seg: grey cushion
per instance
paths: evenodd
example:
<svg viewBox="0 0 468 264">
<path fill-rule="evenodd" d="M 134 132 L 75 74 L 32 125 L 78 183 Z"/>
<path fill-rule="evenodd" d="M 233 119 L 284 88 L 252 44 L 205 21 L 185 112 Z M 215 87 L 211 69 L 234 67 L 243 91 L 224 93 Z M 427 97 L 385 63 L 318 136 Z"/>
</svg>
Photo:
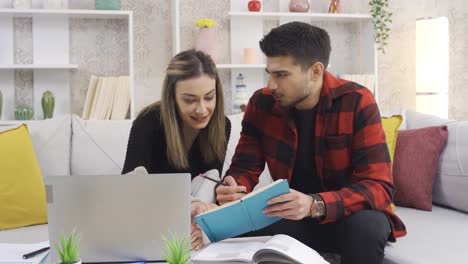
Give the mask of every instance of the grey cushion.
<svg viewBox="0 0 468 264">
<path fill-rule="evenodd" d="M 401 207 L 397 207 L 396 212 L 398 216 L 402 219 L 406 226 L 408 233 L 405 237 L 399 238 L 396 243 L 389 243 L 385 250 L 385 264 L 391 264 L 395 263 L 402 264 L 420 264 L 461 263 L 468 263 L 468 252 L 465 247 L 468 243 L 468 214 L 463 213 L 452 210 L 434 206 L 432 212 L 424 211 Z"/>
<path fill-rule="evenodd" d="M 406 115 L 407 117 L 407 128 L 412 129 L 430 126 L 443 125 L 447 125 L 448 129 L 448 139 L 447 144 L 440 158 L 440 162 L 433 188 L 433 202 L 441 205 L 448 206 L 468 213 L 468 195 L 465 194 L 468 189 L 468 122 L 464 121 L 456 121 L 438 118 L 431 115 L 423 114 L 408 110 Z"/>
</svg>

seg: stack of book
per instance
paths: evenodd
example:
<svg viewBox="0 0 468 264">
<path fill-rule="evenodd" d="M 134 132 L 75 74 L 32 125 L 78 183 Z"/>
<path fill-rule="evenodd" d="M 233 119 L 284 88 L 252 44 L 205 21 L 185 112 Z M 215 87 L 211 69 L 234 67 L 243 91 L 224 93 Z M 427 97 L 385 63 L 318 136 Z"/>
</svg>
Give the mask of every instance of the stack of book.
<svg viewBox="0 0 468 264">
<path fill-rule="evenodd" d="M 120 120 L 126 118 L 129 110 L 130 103 L 129 76 L 109 77 L 99 77 L 92 75 L 90 80 L 82 116 L 83 119 L 96 120 Z"/>
</svg>

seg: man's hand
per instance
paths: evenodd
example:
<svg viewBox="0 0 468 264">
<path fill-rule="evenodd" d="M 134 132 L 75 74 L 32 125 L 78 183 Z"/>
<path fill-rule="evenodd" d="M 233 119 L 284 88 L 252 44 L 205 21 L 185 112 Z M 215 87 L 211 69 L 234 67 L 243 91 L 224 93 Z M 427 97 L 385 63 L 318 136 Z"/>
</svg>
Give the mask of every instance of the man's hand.
<svg viewBox="0 0 468 264">
<path fill-rule="evenodd" d="M 203 248 L 203 239 L 202 232 L 199 226 L 195 223 L 194 218 L 195 216 L 213 208 L 217 207 L 217 205 L 216 204 L 208 203 L 201 201 L 195 201 L 191 203 L 191 218 L 192 216 L 191 223 L 191 246 L 192 250 L 199 250 L 202 246 Z"/>
<path fill-rule="evenodd" d="M 216 188 L 217 200 L 218 201 L 220 205 L 233 201 L 237 200 L 244 196 L 246 193 L 246 187 L 242 186 L 238 186 L 236 182 L 232 176 L 227 176 L 224 178 L 224 182 L 228 185 L 226 186 L 220 185 Z"/>
<path fill-rule="evenodd" d="M 297 191 L 290 188 L 290 193 L 284 194 L 271 199 L 268 202 L 269 206 L 264 209 L 263 211 L 266 215 L 271 216 L 278 216 L 286 219 L 295 220 L 300 220 L 310 215 L 310 209 L 314 199 L 310 196 Z"/>
</svg>

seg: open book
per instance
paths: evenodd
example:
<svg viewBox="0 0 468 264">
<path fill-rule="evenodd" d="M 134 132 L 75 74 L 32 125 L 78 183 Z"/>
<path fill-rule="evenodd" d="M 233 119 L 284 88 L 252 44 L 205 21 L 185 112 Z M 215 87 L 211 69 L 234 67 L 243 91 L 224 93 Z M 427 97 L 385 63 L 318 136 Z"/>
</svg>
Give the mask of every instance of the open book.
<svg viewBox="0 0 468 264">
<path fill-rule="evenodd" d="M 271 217 L 264 214 L 262 210 L 268 206 L 267 201 L 274 197 L 284 194 L 289 193 L 289 188 L 287 180 L 282 179 L 274 182 L 264 187 L 254 191 L 246 195 L 239 200 L 228 203 L 214 209 L 205 212 L 195 217 L 196 222 L 201 228 L 211 242 L 219 241 L 228 238 L 234 237 L 247 232 L 260 229 L 280 220 L 280 217 Z"/>
<path fill-rule="evenodd" d="M 23 255 L 27 254 L 42 248 L 50 246 L 49 241 L 39 242 L 41 243 L 27 244 L 20 244 L 0 243 L 0 263 L 11 264 L 35 264 L 44 263 L 45 259 L 49 253 L 49 251 L 45 251 L 32 257 L 27 259 L 23 259 Z"/>
<path fill-rule="evenodd" d="M 270 237 L 260 237 L 238 238 L 229 239 L 211 244 L 192 257 L 192 263 L 196 264 L 225 263 L 301 263 L 324 264 L 329 263 L 322 258 L 317 252 L 299 241 L 287 235 L 277 235 Z"/>
</svg>

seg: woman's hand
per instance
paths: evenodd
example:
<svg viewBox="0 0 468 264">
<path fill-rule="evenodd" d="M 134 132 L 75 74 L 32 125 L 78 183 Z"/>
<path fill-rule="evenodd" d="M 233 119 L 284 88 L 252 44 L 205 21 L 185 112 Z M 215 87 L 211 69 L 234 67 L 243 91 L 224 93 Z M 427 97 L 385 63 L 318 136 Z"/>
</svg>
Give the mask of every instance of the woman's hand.
<svg viewBox="0 0 468 264">
<path fill-rule="evenodd" d="M 198 250 L 202 248 L 203 246 L 203 237 L 202 232 L 199 226 L 195 223 L 194 218 L 197 215 L 217 207 L 217 205 L 215 204 L 204 202 L 200 200 L 196 200 L 191 203 L 191 249 L 194 250 Z"/>
</svg>

